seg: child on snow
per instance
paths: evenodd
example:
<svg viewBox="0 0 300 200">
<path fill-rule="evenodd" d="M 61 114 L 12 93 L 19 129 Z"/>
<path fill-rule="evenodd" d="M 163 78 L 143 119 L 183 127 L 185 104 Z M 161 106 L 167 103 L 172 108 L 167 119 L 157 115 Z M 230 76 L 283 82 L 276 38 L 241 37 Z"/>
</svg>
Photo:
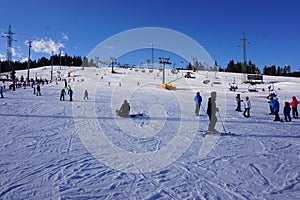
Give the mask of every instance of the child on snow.
<svg viewBox="0 0 300 200">
<path fill-rule="evenodd" d="M 274 114 L 273 105 L 274 103 L 273 96 L 271 96 L 268 102 L 270 110 L 270 113 L 268 114 L 273 115 Z"/>
<path fill-rule="evenodd" d="M 41 96 L 41 90 L 40 85 L 37 85 L 36 92 L 36 96 Z"/>
<path fill-rule="evenodd" d="M 275 116 L 275 119 L 272 121 L 280 121 L 279 113 L 279 109 L 280 107 L 279 102 L 277 97 L 275 97 L 274 100 L 273 108 Z"/>
<path fill-rule="evenodd" d="M 1 98 L 4 98 L 3 94 L 4 90 L 4 89 L 1 85 L 0 92 Z"/>
<path fill-rule="evenodd" d="M 292 100 L 291 104 L 290 104 L 292 108 L 292 112 L 293 118 L 298 118 L 298 110 L 297 112 L 298 101 L 294 95 L 292 98 Z"/>
<path fill-rule="evenodd" d="M 85 90 L 84 95 L 84 100 L 87 99 L 88 100 L 89 99 L 88 96 L 88 92 L 89 91 Z"/>
<path fill-rule="evenodd" d="M 64 88 L 63 88 L 60 93 L 60 101 L 64 101 L 66 99 L 64 97 L 66 93 Z"/>
<path fill-rule="evenodd" d="M 195 112 L 196 116 L 197 116 L 201 115 L 199 114 L 200 108 L 202 102 L 202 98 L 200 94 L 200 92 L 197 92 L 194 98 L 194 100 L 196 105 Z"/>
<path fill-rule="evenodd" d="M 244 103 L 244 107 L 245 109 L 243 115 L 246 117 L 250 117 L 251 102 L 249 99 L 249 97 L 246 97 L 246 99 Z"/>
<path fill-rule="evenodd" d="M 236 98 L 237 106 L 236 111 L 241 112 L 242 111 L 241 108 L 241 102 L 244 100 L 241 100 L 240 95 L 241 94 L 237 94 Z"/>
<path fill-rule="evenodd" d="M 290 114 L 291 110 L 289 102 L 285 102 L 284 111 L 283 110 L 284 118 L 284 119 L 286 122 L 291 121 L 291 115 Z"/>
</svg>

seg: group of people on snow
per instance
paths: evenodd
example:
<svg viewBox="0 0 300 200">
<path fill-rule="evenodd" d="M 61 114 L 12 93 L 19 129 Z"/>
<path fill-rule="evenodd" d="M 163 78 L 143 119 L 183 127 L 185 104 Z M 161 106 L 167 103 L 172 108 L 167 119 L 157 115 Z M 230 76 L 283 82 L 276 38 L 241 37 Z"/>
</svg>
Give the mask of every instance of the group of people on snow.
<svg viewBox="0 0 300 200">
<path fill-rule="evenodd" d="M 241 112 L 242 112 L 241 105 L 243 102 L 244 104 L 244 109 L 243 116 L 246 117 L 250 117 L 251 102 L 248 96 L 245 99 L 245 101 L 242 100 L 240 94 L 237 94 L 236 98 L 235 96 L 237 104 L 236 111 Z"/>
<path fill-rule="evenodd" d="M 292 101 L 290 102 L 285 102 L 283 110 L 284 120 L 285 121 L 287 122 L 292 120 L 291 113 L 292 110 L 292 115 L 294 119 L 298 118 L 298 109 L 297 111 L 298 102 L 297 98 L 294 96 L 292 96 Z M 277 97 L 270 96 L 267 98 L 269 98 L 268 102 L 270 111 L 269 115 L 275 115 L 275 119 L 272 121 L 282 121 L 279 115 L 280 105 L 279 101 Z"/>
</svg>

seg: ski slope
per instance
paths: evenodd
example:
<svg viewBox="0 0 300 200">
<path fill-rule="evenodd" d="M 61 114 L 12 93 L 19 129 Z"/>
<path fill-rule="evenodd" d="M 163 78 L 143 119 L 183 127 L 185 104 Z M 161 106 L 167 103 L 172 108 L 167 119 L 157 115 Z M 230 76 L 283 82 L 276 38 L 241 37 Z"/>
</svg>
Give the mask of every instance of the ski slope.
<svg viewBox="0 0 300 200">
<path fill-rule="evenodd" d="M 152 72 L 132 69 L 117 69 L 118 74 L 111 74 L 109 68 L 74 68 L 54 66 L 54 77 L 58 77 L 58 70 L 62 78 L 67 78 L 74 91 L 74 101 L 70 102 L 67 95 L 65 101 L 59 101 L 60 90 L 65 86 L 63 81 L 54 82 L 41 86 L 41 96 L 34 96 L 32 88 L 18 88 L 14 91 L 7 90 L 4 94 L 5 98 L 0 100 L 0 157 L 0 199 L 298 199 L 300 194 L 300 137 L 299 133 L 300 119 L 294 119 L 290 122 L 273 122 L 274 116 L 268 115 L 267 88 L 270 82 L 276 82 L 274 86 L 280 102 L 280 116 L 282 117 L 283 104 L 295 95 L 299 99 L 299 78 L 278 77 L 264 76 L 265 83 L 257 86 L 258 92 L 248 92 L 248 85 L 243 83 L 244 75 L 231 73 L 199 71 L 195 73 L 195 79 L 182 78 L 186 71 L 181 71 L 175 75 L 166 69 L 166 82 L 176 83 L 177 90 L 161 90 L 162 74 L 158 69 Z M 224 133 L 222 121 L 226 130 L 236 134 L 230 136 L 210 135 L 203 137 L 199 130 L 207 130 L 209 120 L 206 114 L 207 100 L 211 91 L 217 91 L 218 121 L 215 128 Z M 243 100 L 248 95 L 252 103 L 251 118 L 244 118 L 241 113 L 235 111 L 236 106 L 235 97 L 238 92 Z M 119 118 L 115 113 L 125 98 L 130 102 L 132 114 L 143 113 L 143 115 L 135 118 Z M 32 78 L 50 78 L 51 67 L 31 69 Z M 195 116 L 194 94 L 198 91 L 202 94 L 203 100 L 200 116 Z M 234 79 L 239 88 L 236 92 L 229 91 L 229 85 Z M 86 89 L 89 93 L 89 100 L 82 99 Z M 26 75 L 28 71 L 18 71 L 17 76 Z M 71 70 L 76 75 L 71 78 L 66 77 Z M 210 79 L 210 84 L 204 84 L 203 79 Z"/>
</svg>

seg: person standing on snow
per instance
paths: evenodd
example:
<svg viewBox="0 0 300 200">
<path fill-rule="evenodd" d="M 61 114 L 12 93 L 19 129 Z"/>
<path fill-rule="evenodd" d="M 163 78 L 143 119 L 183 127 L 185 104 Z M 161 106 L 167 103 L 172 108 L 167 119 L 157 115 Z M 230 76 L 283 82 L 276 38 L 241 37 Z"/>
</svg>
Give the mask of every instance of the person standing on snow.
<svg viewBox="0 0 300 200">
<path fill-rule="evenodd" d="M 284 111 L 283 110 L 284 118 L 284 119 L 286 122 L 291 121 L 291 115 L 290 114 L 291 110 L 290 103 L 289 102 L 285 102 Z"/>
<path fill-rule="evenodd" d="M 273 105 L 274 103 L 273 97 L 272 95 L 268 101 L 269 106 L 270 110 L 269 116 L 270 115 L 274 115 Z"/>
<path fill-rule="evenodd" d="M 88 96 L 88 92 L 89 91 L 85 90 L 84 95 L 84 100 L 87 99 L 88 100 L 89 99 Z"/>
<path fill-rule="evenodd" d="M 196 104 L 195 112 L 196 116 L 197 116 L 201 115 L 199 114 L 200 108 L 202 102 L 202 98 L 200 94 L 200 92 L 197 92 L 194 98 L 194 100 Z"/>
<path fill-rule="evenodd" d="M 272 121 L 280 121 L 279 113 L 280 105 L 277 97 L 274 97 L 274 101 L 273 108 L 275 116 L 275 119 Z"/>
<path fill-rule="evenodd" d="M 73 95 L 73 90 L 71 88 L 69 91 L 70 101 L 73 101 L 72 97 Z"/>
<path fill-rule="evenodd" d="M 60 101 L 64 101 L 66 99 L 64 98 L 66 93 L 64 88 L 63 88 L 60 93 Z"/>
<path fill-rule="evenodd" d="M 71 86 L 69 85 L 67 86 L 68 94 L 69 95 L 71 88 Z"/>
<path fill-rule="evenodd" d="M 237 94 L 236 98 L 237 106 L 236 111 L 241 112 L 242 111 L 241 108 L 241 102 L 244 100 L 241 100 L 240 95 L 241 94 Z"/>
<path fill-rule="evenodd" d="M 245 109 L 243 115 L 245 117 L 250 117 L 251 102 L 249 99 L 249 97 L 246 97 L 246 99 L 244 103 L 244 107 Z"/>
<path fill-rule="evenodd" d="M 41 96 L 41 90 L 40 85 L 37 85 L 36 92 L 36 96 Z"/>
<path fill-rule="evenodd" d="M 292 98 L 292 100 L 291 104 L 290 104 L 292 108 L 292 112 L 293 118 L 298 118 L 298 110 L 297 112 L 298 101 L 294 95 Z"/>
<path fill-rule="evenodd" d="M 211 97 L 209 97 L 208 102 L 207 113 L 209 117 L 210 122 L 209 123 L 208 132 L 215 133 L 219 132 L 215 129 L 215 126 L 217 122 L 216 112 L 218 112 L 219 111 L 217 107 L 216 106 L 216 92 L 211 92 Z"/>
<path fill-rule="evenodd" d="M 0 91 L 1 98 L 4 98 L 3 94 L 4 90 L 3 86 L 1 86 Z"/>
</svg>

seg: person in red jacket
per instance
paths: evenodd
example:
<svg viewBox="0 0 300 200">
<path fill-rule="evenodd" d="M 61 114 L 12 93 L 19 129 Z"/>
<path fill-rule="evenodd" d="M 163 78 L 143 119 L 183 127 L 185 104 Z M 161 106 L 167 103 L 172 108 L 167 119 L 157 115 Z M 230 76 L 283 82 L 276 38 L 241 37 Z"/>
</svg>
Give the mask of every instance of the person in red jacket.
<svg viewBox="0 0 300 200">
<path fill-rule="evenodd" d="M 292 112 L 293 118 L 298 118 L 298 110 L 297 112 L 298 101 L 294 95 L 292 98 L 292 103 L 291 101 L 290 105 L 292 108 Z"/>
</svg>

